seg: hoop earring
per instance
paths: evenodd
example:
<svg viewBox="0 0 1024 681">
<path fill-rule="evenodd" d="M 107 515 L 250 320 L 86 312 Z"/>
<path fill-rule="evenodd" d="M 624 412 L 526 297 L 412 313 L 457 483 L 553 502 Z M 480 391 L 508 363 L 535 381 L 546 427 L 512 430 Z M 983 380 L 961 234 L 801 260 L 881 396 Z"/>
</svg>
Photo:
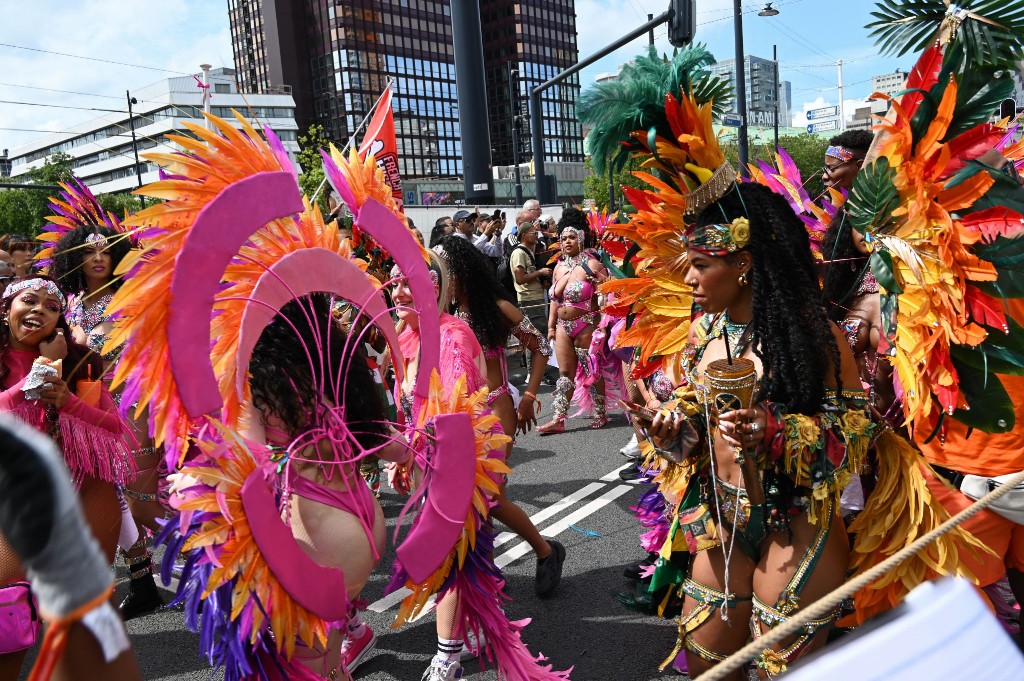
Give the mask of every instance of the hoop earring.
<svg viewBox="0 0 1024 681">
<path fill-rule="evenodd" d="M 747 285 L 748 283 L 747 272 L 742 272 L 738 279 L 738 282 L 741 287 Z"/>
</svg>

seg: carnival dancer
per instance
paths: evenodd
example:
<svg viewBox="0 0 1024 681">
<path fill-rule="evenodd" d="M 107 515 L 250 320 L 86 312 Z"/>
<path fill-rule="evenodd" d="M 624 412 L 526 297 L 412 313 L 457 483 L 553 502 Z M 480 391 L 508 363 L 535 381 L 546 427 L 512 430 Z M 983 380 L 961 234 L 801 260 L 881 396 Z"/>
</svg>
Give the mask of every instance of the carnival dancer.
<svg viewBox="0 0 1024 681">
<path fill-rule="evenodd" d="M 506 298 L 507 293 L 497 280 L 490 265 L 475 248 L 470 247 L 464 239 L 449 236 L 442 239 L 437 250 L 446 262 L 450 276 L 449 291 L 456 316 L 467 322 L 484 350 L 488 390 L 488 405 L 501 422 L 505 435 L 511 439 L 506 448 L 504 461 L 510 460 L 516 431 L 527 432 L 536 424 L 539 404 L 536 392 L 540 386 L 551 351 L 547 341 L 520 310 Z M 508 497 L 503 483 L 491 514 L 529 543 L 537 558 L 535 587 L 538 597 L 548 597 L 560 582 L 565 550 L 559 541 L 544 539 L 524 511 Z M 532 355 L 529 380 L 518 404 L 514 405 L 508 374 L 506 347 L 510 335 L 515 335 L 523 349 Z"/>
<path fill-rule="evenodd" d="M 465 573 L 461 571 L 445 579 L 446 586 L 437 601 L 438 650 L 422 677 L 423 681 L 447 681 L 463 677 L 462 660 L 489 651 L 486 656 L 498 666 L 499 673 L 509 678 L 550 679 L 568 678 L 567 673 L 555 672 L 529 655 L 519 636 L 520 624 L 494 626 L 506 618 L 493 599 L 480 600 L 476 593 L 482 587 L 495 590 L 498 598 L 504 598 L 501 583 L 492 584 L 479 572 Z M 444 349 L 439 362 L 439 386 L 453 391 L 452 399 L 465 399 L 454 394 L 458 390 L 471 398 L 487 393 L 488 365 L 484 352 L 468 323 L 443 311 L 440 317 L 441 345 Z M 413 375 L 421 358 L 420 332 L 423 321 L 415 310 L 412 292 L 400 268 L 392 271 L 392 298 L 406 327 L 401 333 L 402 353 L 406 360 L 406 376 Z M 501 450 L 492 449 L 489 457 L 498 464 L 486 475 L 493 481 L 481 503 L 493 508 L 505 483 L 498 471 L 509 471 L 504 463 L 505 446 L 511 438 L 493 435 L 501 432 L 501 422 L 495 414 L 489 437 L 492 447 L 501 446 Z M 501 574 L 493 564 L 493 529 L 491 520 L 487 519 L 476 528 L 478 552 L 487 551 L 474 559 L 489 572 Z M 444 258 L 433 254 L 431 270 L 440 309 L 444 309 L 449 298 L 449 274 Z M 419 587 L 405 601 L 397 622 L 402 623 L 423 609 L 430 590 Z M 410 384 L 402 386 L 403 409 L 414 416 L 418 408 Z M 553 546 L 550 561 L 558 555 Z M 419 476 L 415 471 L 403 477 Z"/>
<path fill-rule="evenodd" d="M 385 543 L 383 514 L 378 501 L 359 473 L 358 457 L 346 451 L 338 458 L 330 441 L 339 435 L 322 431 L 318 410 L 341 408 L 345 416 L 344 427 L 359 446 L 386 461 L 408 463 L 413 453 L 396 435 L 360 343 L 353 344 L 332 318 L 332 302 L 327 295 L 316 295 L 288 303 L 261 335 L 250 360 L 251 413 L 246 435 L 251 439 L 268 441 L 282 471 L 279 487 L 289 500 L 284 512 L 303 550 L 320 565 L 339 568 L 345 575 L 349 598 L 355 601 L 372 569 L 380 560 Z M 359 621 L 353 606 L 346 628 L 333 628 L 326 644 L 302 649 L 296 655 L 311 671 L 324 676 L 344 665 L 351 674 L 373 649 L 377 635 Z M 315 377 L 323 370 L 333 380 L 325 383 Z M 344 388 L 337 392 L 330 387 L 341 384 Z"/>
<path fill-rule="evenodd" d="M 121 528 L 122 513 L 115 486 L 131 481 L 135 469 L 130 453 L 133 441 L 106 388 L 98 381 L 88 379 L 102 375 L 102 362 L 87 349 L 74 342 L 65 317 L 67 306 L 66 298 L 52 278 L 40 275 L 27 279 L 17 280 L 7 286 L 0 304 L 0 389 L 0 412 L 8 413 L 58 440 L 67 466 L 76 483 L 87 521 L 98 541 L 104 556 L 112 559 Z M 23 569 L 4 542 L 0 549 L 0 585 L 24 580 Z M 0 668 L 18 670 L 24 657 L 25 650 L 1 656 Z"/>
<path fill-rule="evenodd" d="M 102 377 L 108 386 L 121 348 L 103 350 L 114 323 L 107 311 L 107 306 L 123 282 L 115 272 L 132 247 L 130 234 L 114 216 L 104 213 L 87 187 L 79 183 L 64 185 L 65 192 L 51 204 L 57 213 L 51 220 L 58 230 L 76 224 L 40 255 L 42 259 L 51 258 L 50 273 L 69 296 L 68 322 L 76 342 L 89 348 L 103 359 L 105 370 Z M 128 593 L 120 607 L 123 619 L 128 620 L 163 606 L 153 575 L 151 552 L 148 547 L 147 531 L 156 533 L 160 528 L 156 519 L 164 517 L 166 509 L 158 500 L 158 483 L 166 474 L 166 468 L 160 465 L 161 457 L 151 444 L 144 422 L 134 424 L 133 434 L 140 446 L 133 451 L 138 471 L 135 480 L 119 490 L 129 512 L 121 541 L 121 554 L 130 576 Z M 87 224 L 106 217 L 106 224 Z M 57 235 L 51 232 L 42 237 L 44 241 Z M 115 402 L 120 399 L 119 393 L 114 393 Z"/>
<path fill-rule="evenodd" d="M 583 410 L 592 413 L 591 429 L 603 428 L 608 422 L 607 411 L 605 369 L 604 355 L 598 355 L 591 350 L 595 333 L 600 321 L 600 306 L 598 302 L 598 285 L 607 278 L 607 270 L 592 249 L 585 215 L 577 209 L 567 209 L 559 222 L 561 255 L 553 271 L 548 320 L 548 341 L 553 344 L 560 376 L 556 384 L 552 401 L 553 419 L 537 430 L 542 436 L 564 432 L 570 404 L 575 400 Z M 595 393 L 591 402 L 590 389 Z M 621 375 L 621 363 L 616 361 Z M 601 335 L 598 344 L 603 345 Z"/>
<path fill-rule="evenodd" d="M 685 456 L 685 481 L 671 538 L 673 547 L 688 546 L 694 560 L 679 590 L 686 595 L 678 644 L 687 647 L 690 672 L 705 671 L 747 641 L 788 618 L 803 601 L 812 601 L 843 583 L 849 550 L 837 503 L 843 487 L 866 453 L 874 426 L 863 409 L 863 396 L 852 355 L 817 301 L 817 281 L 805 230 L 783 199 L 758 186 L 735 186 L 703 211 L 684 235 L 694 300 L 706 312 L 691 329 L 692 344 L 683 366 L 690 391 L 675 410 L 659 412 L 649 429 L 659 448 Z M 758 370 L 755 406 L 721 412 L 715 425 L 709 398 L 715 382 L 706 372 L 712 361 L 748 358 Z M 835 615 L 817 621 L 780 651 L 765 651 L 759 663 L 769 674 L 783 670 L 787 663 L 821 643 Z"/>
<path fill-rule="evenodd" d="M 864 163 L 873 139 L 873 134 L 866 130 L 849 130 L 833 137 L 829 141 L 829 145 L 826 150 L 821 179 L 826 191 L 833 189 L 848 193 L 852 187 L 854 179 Z"/>
</svg>

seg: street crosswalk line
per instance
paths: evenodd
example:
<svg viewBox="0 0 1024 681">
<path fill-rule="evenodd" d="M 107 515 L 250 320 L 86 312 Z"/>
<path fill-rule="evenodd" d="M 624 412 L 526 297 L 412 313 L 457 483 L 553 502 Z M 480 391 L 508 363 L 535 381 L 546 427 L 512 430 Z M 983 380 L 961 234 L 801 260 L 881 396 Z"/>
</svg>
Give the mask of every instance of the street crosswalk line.
<svg viewBox="0 0 1024 681">
<path fill-rule="evenodd" d="M 605 475 L 600 480 L 604 482 L 611 482 L 619 480 L 619 473 L 625 469 L 634 465 L 634 462 L 631 461 L 626 463 Z"/>
<path fill-rule="evenodd" d="M 540 531 L 543 536 L 554 537 L 567 529 L 570 524 L 574 524 L 598 510 L 634 488 L 622 485 L 613 488 L 549 527 Z M 530 518 L 535 524 L 539 524 L 604 487 L 601 482 L 592 482 L 556 503 L 539 511 Z M 396 606 L 411 592 L 407 588 L 403 587 L 368 605 L 368 610 L 378 613 L 382 613 Z M 497 565 L 500 569 L 524 556 L 532 550 L 525 541 L 518 544 L 495 559 Z M 518 536 L 510 532 L 502 532 L 495 540 L 495 547 L 505 543 Z M 616 479 L 619 471 L 631 464 L 627 464 L 600 478 L 605 481 Z"/>
<path fill-rule="evenodd" d="M 606 486 L 598 482 L 593 482 L 555 503 L 545 508 L 530 516 L 530 520 L 537 525 L 552 517 L 598 490 L 602 489 Z M 495 548 L 505 543 L 518 536 L 512 532 L 503 532 L 496 537 L 494 544 Z"/>
</svg>

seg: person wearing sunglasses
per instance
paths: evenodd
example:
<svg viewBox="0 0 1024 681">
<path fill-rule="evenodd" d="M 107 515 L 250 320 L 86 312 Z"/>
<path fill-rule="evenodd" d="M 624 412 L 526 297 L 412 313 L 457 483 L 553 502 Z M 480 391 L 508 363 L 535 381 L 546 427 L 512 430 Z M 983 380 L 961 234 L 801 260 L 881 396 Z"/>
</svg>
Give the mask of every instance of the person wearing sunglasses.
<svg viewBox="0 0 1024 681">
<path fill-rule="evenodd" d="M 829 140 L 829 146 L 825 154 L 825 158 L 822 177 L 822 182 L 826 188 L 844 189 L 849 193 L 855 177 L 862 165 L 873 138 L 872 132 L 865 130 L 850 130 L 834 137 Z"/>
</svg>

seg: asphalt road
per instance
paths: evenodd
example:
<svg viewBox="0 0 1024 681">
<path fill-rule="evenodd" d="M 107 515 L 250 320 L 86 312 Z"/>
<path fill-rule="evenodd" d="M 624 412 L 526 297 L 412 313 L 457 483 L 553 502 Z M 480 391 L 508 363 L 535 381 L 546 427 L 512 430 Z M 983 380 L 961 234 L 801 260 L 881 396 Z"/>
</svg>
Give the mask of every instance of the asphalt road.
<svg viewBox="0 0 1024 681">
<path fill-rule="evenodd" d="M 535 561 L 526 544 L 516 537 L 496 548 L 499 564 L 503 563 L 511 602 L 506 609 L 511 619 L 533 618 L 522 636 L 534 654 L 543 653 L 557 669 L 575 668 L 571 678 L 585 680 L 665 680 L 656 667 L 672 649 L 676 631 L 672 623 L 628 610 L 616 600 L 614 593 L 632 588 L 622 574 L 625 566 L 643 557 L 638 542 L 638 525 L 628 507 L 637 500 L 638 486 L 622 484 L 614 472 L 625 463 L 618 451 L 632 433 L 621 416 L 601 431 L 589 431 L 583 418 L 569 422 L 570 433 L 542 438 L 533 433 L 520 438 L 512 455 L 509 495 L 531 515 L 541 513 L 545 519 L 537 523 L 542 533 L 555 537 L 568 548 L 561 586 L 549 600 L 538 600 L 533 591 Z M 181 609 L 172 608 L 130 621 L 127 625 L 145 679 L 175 680 L 220 678 L 198 654 L 197 635 L 184 629 Z M 355 674 L 355 679 L 417 681 L 437 648 L 432 614 L 394 631 L 389 628 L 397 609 L 377 606 L 363 617 L 380 635 L 376 649 Z M 393 553 L 390 549 L 362 596 L 372 603 L 382 598 Z M 386 489 L 382 503 L 391 528 L 403 502 Z M 481 672 L 478 661 L 466 662 L 465 679 L 496 679 L 493 670 Z M 123 568 L 119 570 L 118 596 L 126 589 Z M 541 393 L 546 406 L 551 401 Z"/>
</svg>

